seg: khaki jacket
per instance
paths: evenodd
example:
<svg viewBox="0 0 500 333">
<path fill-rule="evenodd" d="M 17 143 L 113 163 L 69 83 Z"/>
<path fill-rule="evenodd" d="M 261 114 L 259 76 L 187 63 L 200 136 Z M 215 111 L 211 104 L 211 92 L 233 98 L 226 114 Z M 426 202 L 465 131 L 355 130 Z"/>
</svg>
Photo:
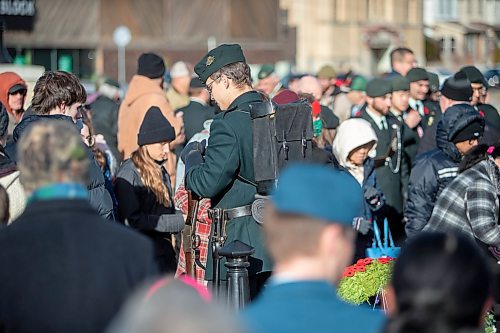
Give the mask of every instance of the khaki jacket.
<svg viewBox="0 0 500 333">
<path fill-rule="evenodd" d="M 118 149 L 124 159 L 128 159 L 131 155 L 138 147 L 137 140 L 137 136 L 141 124 L 147 111 L 151 106 L 158 106 L 162 112 L 174 128 L 176 133 L 176 138 L 170 145 L 171 149 L 184 142 L 185 138 L 184 136 L 182 118 L 176 117 L 168 102 L 164 92 L 158 84 L 152 80 L 144 76 L 138 75 L 134 75 L 130 82 L 129 87 L 124 100 L 121 104 L 118 117 Z M 176 157 L 173 152 L 169 154 L 166 167 L 171 179 L 173 185 L 175 181 L 176 163 Z"/>
</svg>

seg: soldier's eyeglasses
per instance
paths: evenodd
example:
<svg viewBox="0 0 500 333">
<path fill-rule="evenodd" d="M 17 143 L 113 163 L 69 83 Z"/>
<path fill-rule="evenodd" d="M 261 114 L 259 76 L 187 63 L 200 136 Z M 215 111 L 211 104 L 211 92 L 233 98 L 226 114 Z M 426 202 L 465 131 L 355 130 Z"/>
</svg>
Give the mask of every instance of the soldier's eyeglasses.
<svg viewBox="0 0 500 333">
<path fill-rule="evenodd" d="M 213 84 L 221 78 L 221 76 L 216 77 L 213 81 L 206 85 L 206 87 L 210 95 L 212 95 Z"/>
</svg>

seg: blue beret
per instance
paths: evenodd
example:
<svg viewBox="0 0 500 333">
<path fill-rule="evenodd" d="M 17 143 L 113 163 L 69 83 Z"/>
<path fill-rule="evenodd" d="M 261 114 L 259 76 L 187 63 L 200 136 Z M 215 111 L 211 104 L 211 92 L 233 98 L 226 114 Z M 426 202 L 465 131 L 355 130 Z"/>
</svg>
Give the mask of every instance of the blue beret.
<svg viewBox="0 0 500 333">
<path fill-rule="evenodd" d="M 305 164 L 296 164 L 288 167 L 284 170 L 279 178 L 277 188 L 271 198 L 276 210 L 281 213 L 290 213 L 303 215 L 333 223 L 337 223 L 347 226 L 351 226 L 354 218 L 362 216 L 363 206 L 363 196 L 361 187 L 354 177 L 348 173 L 331 167 L 319 165 Z"/>
</svg>

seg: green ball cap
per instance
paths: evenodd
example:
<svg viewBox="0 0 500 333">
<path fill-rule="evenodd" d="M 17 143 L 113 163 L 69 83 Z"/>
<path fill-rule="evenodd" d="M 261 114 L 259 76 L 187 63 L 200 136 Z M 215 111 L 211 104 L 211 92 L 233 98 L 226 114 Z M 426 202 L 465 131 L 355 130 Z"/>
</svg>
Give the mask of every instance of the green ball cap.
<svg viewBox="0 0 500 333">
<path fill-rule="evenodd" d="M 238 62 L 246 62 L 246 60 L 240 45 L 238 44 L 223 44 L 208 52 L 196 65 L 194 70 L 204 84 L 209 77 L 223 67 L 230 64 Z"/>
<path fill-rule="evenodd" d="M 375 78 L 368 82 L 366 89 L 366 95 L 373 98 L 376 97 L 381 97 L 392 92 L 392 87 L 390 82 L 386 80 L 378 78 Z"/>
</svg>

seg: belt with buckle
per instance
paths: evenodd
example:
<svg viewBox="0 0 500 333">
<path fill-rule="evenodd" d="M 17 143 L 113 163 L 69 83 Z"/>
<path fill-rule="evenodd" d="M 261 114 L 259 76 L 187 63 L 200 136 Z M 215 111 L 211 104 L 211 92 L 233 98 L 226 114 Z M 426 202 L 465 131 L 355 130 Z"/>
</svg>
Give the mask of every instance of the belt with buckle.
<svg viewBox="0 0 500 333">
<path fill-rule="evenodd" d="M 223 212 L 225 220 L 228 221 L 237 218 L 247 216 L 251 216 L 252 214 L 252 205 L 247 205 L 243 206 L 229 209 L 224 209 Z"/>
</svg>

